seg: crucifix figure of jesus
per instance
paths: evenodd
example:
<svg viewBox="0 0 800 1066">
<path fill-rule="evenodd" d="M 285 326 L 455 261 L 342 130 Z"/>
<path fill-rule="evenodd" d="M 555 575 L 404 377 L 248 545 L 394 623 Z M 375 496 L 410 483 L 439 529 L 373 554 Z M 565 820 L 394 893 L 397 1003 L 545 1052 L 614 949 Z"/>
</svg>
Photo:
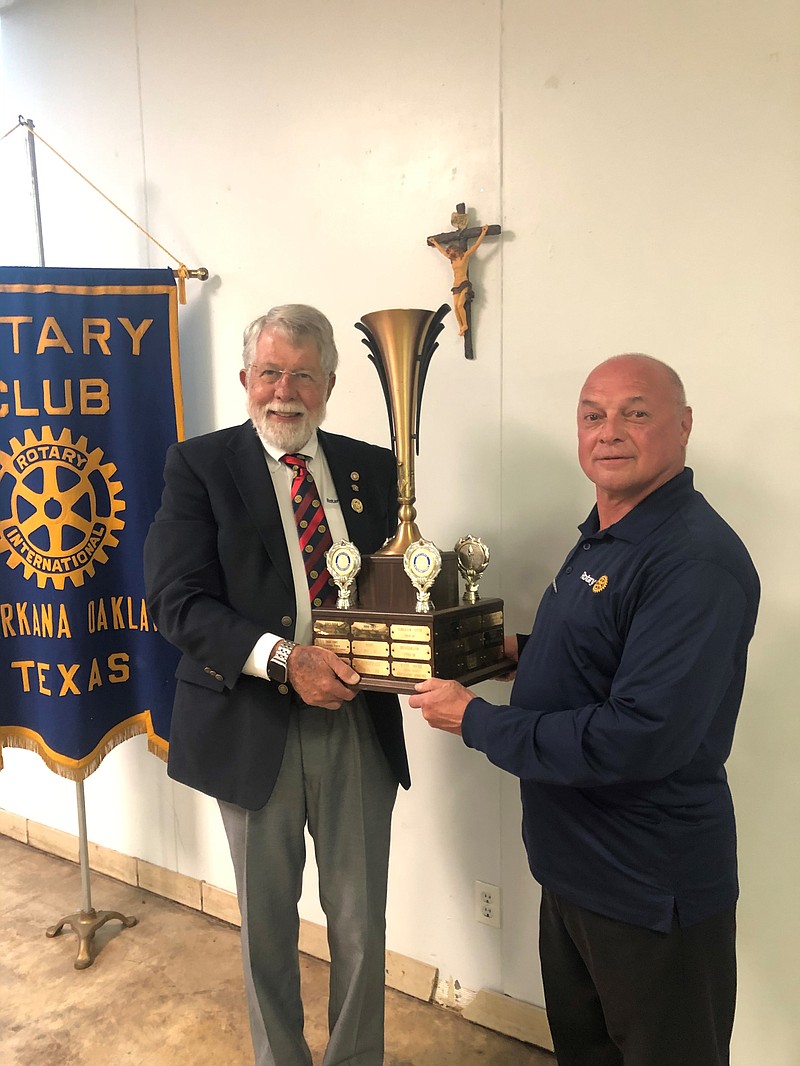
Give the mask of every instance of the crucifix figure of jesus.
<svg viewBox="0 0 800 1066">
<path fill-rule="evenodd" d="M 469 260 L 483 241 L 487 235 L 498 235 L 501 231 L 500 225 L 486 225 L 479 227 L 467 227 L 468 217 L 464 203 L 456 204 L 456 210 L 451 216 L 451 223 L 457 228 L 453 231 L 427 237 L 427 244 L 435 248 L 450 261 L 453 271 L 453 306 L 459 330 L 459 336 L 465 337 L 465 356 L 469 359 L 475 358 L 470 334 L 471 318 L 471 302 L 474 298 L 474 289 L 469 278 Z M 474 239 L 474 244 L 468 243 Z"/>
</svg>

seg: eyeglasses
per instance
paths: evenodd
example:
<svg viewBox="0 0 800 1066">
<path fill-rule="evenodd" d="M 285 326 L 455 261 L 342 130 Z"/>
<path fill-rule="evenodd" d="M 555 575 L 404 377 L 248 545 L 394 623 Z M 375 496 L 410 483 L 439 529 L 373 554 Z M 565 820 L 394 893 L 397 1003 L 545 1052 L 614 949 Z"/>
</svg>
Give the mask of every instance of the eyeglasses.
<svg viewBox="0 0 800 1066">
<path fill-rule="evenodd" d="M 254 372 L 260 381 L 267 385 L 276 386 L 285 375 L 296 387 L 304 387 L 317 386 L 321 383 L 318 376 L 307 371 L 293 371 L 270 368 L 260 368 L 254 364 L 250 364 L 248 369 Z"/>
</svg>

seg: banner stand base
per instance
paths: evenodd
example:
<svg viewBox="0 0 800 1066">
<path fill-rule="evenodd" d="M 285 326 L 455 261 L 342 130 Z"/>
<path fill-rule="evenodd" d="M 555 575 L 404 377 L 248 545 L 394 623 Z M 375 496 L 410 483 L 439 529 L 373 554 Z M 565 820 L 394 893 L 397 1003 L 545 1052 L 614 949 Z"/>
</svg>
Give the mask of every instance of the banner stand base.
<svg viewBox="0 0 800 1066">
<path fill-rule="evenodd" d="M 69 926 L 77 936 L 79 942 L 78 951 L 74 964 L 74 969 L 83 969 L 92 965 L 94 958 L 92 951 L 92 945 L 95 932 L 107 922 L 112 919 L 121 921 L 124 927 L 128 928 L 137 924 L 138 918 L 130 916 L 126 917 L 122 913 L 114 911 L 105 911 L 97 912 L 93 909 L 88 912 L 81 911 L 64 918 L 54 926 L 47 929 L 46 936 L 50 938 L 58 936 L 65 926 Z"/>
</svg>

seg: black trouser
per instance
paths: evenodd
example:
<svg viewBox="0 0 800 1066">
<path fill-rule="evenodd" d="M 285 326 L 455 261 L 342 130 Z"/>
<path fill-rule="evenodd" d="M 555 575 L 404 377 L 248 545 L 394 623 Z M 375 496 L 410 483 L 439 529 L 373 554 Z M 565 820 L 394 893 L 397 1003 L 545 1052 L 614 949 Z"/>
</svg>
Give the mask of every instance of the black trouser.
<svg viewBox="0 0 800 1066">
<path fill-rule="evenodd" d="M 735 908 L 683 929 L 674 920 L 671 932 L 662 933 L 610 919 L 569 903 L 544 889 L 540 917 L 540 951 L 547 1011 L 559 1066 L 727 1066 L 736 995 Z"/>
</svg>

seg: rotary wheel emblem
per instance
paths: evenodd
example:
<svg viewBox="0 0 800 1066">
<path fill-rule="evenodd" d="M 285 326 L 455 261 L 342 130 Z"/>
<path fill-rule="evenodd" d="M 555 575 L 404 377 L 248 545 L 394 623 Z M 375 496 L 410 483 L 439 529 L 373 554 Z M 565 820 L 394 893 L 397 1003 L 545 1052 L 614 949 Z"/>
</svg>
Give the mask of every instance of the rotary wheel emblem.
<svg viewBox="0 0 800 1066">
<path fill-rule="evenodd" d="M 48 426 L 42 426 L 40 438 L 31 430 L 26 430 L 22 444 L 15 438 L 10 439 L 11 455 L 0 450 L 0 553 L 8 552 L 6 563 L 12 569 L 22 565 L 25 579 L 36 578 L 38 588 L 44 588 L 50 581 L 56 589 L 63 589 L 68 578 L 75 587 L 83 585 L 86 576 L 93 577 L 95 564 L 107 562 L 106 548 L 118 545 L 117 533 L 126 523 L 118 516 L 127 506 L 119 496 L 123 484 L 114 480 L 116 465 L 104 462 L 101 448 L 89 451 L 86 436 L 73 442 L 68 428 L 56 439 Z M 9 493 L 2 483 L 7 474 L 12 480 Z"/>
</svg>

